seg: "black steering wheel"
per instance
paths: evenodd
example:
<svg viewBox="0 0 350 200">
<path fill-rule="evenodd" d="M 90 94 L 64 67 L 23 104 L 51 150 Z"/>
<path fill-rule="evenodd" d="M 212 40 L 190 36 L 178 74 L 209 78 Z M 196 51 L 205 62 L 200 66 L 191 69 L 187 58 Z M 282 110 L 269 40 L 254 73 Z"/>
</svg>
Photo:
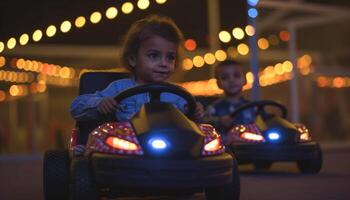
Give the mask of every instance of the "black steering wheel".
<svg viewBox="0 0 350 200">
<path fill-rule="evenodd" d="M 262 116 L 266 115 L 266 113 L 264 109 L 267 106 L 272 106 L 278 108 L 281 112 L 281 116 L 282 118 L 286 118 L 287 116 L 287 110 L 285 106 L 275 101 L 269 100 L 259 100 L 261 101 L 256 101 L 247 103 L 241 106 L 230 115 L 233 118 L 235 118 L 238 114 L 247 109 L 252 108 L 257 108 L 255 114 L 255 116 L 262 115 Z"/>
<path fill-rule="evenodd" d="M 132 96 L 143 93 L 150 93 L 151 96 L 150 103 L 160 102 L 160 94 L 166 92 L 175 94 L 183 98 L 187 103 L 186 113 L 185 113 L 189 118 L 193 118 L 193 114 L 195 113 L 196 106 L 196 102 L 194 98 L 188 91 L 183 88 L 179 86 L 168 83 L 150 83 L 152 84 L 148 84 L 136 86 L 129 88 L 121 92 L 114 97 L 115 100 L 119 103 L 126 98 Z"/>
</svg>

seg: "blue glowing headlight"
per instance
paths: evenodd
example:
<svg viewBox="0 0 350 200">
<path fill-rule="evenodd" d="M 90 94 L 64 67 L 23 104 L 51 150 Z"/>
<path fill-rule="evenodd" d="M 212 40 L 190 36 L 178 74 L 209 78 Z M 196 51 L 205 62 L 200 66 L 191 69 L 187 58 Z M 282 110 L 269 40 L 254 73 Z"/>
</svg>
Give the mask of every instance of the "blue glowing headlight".
<svg viewBox="0 0 350 200">
<path fill-rule="evenodd" d="M 268 133 L 268 138 L 271 140 L 276 140 L 280 139 L 280 134 L 277 132 L 272 132 Z"/>
<path fill-rule="evenodd" d="M 154 138 L 150 140 L 149 139 L 149 143 L 153 149 L 160 150 L 166 149 L 168 147 L 167 143 L 164 139 L 158 138 Z"/>
</svg>

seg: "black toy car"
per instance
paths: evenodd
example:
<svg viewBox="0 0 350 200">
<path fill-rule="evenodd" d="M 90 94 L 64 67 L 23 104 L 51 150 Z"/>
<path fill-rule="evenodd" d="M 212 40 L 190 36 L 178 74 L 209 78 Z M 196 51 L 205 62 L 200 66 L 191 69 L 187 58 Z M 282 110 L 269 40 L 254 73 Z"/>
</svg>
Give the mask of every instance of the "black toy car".
<svg viewBox="0 0 350 200">
<path fill-rule="evenodd" d="M 322 164 L 322 152 L 318 143 L 312 140 L 311 136 L 308 130 L 304 125 L 291 123 L 286 119 L 287 115 L 287 109 L 282 104 L 269 100 L 264 100 L 247 103 L 241 106 L 230 116 L 234 118 L 241 112 L 247 109 L 255 110 L 255 119 L 253 123 L 249 124 L 236 124 L 228 133 L 229 146 L 236 156 L 239 163 L 253 163 L 257 169 L 268 169 L 274 161 L 296 161 L 299 169 L 302 173 L 317 173 L 321 170 Z M 281 113 L 281 115 L 266 111 L 266 107 L 270 107 L 277 108 Z"/>
<path fill-rule="evenodd" d="M 143 105 L 140 111 L 128 122 L 119 122 L 113 121 L 99 125 L 95 127 L 87 139 L 84 130 L 85 124 L 90 130 L 95 122 L 81 122 L 77 123 L 78 133 L 76 139 L 73 133 L 72 146 L 76 143 L 86 143 L 86 151 L 84 157 L 75 157 L 69 156 L 68 151 L 47 151 L 44 158 L 44 195 L 46 200 L 57 199 L 62 200 L 66 199 L 87 200 L 98 199 L 102 196 L 111 197 L 167 195 L 186 195 L 198 192 L 204 191 L 207 199 L 229 200 L 227 199 L 239 200 L 240 184 L 236 160 L 233 154 L 225 152 L 225 148 L 221 143 L 220 136 L 211 125 L 194 123 L 191 118 L 195 108 L 195 100 L 188 92 L 176 85 L 165 84 L 153 84 L 138 86 L 126 90 L 115 97 L 118 102 L 133 95 L 148 92 L 151 96 L 151 101 Z M 159 101 L 159 97 L 162 92 L 174 93 L 184 98 L 188 104 L 188 112 L 184 114 L 171 104 Z M 110 76 L 110 73 L 89 73 L 81 78 L 81 88 L 85 82 L 106 75 Z M 91 81 L 95 84 L 102 81 Z M 100 87 L 104 88 L 106 84 Z"/>
</svg>

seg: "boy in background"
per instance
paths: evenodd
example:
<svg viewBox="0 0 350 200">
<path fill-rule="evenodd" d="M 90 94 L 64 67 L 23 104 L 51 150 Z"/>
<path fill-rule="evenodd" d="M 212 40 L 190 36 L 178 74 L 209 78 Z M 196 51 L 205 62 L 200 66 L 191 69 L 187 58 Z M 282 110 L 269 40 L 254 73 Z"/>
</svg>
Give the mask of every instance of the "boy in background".
<svg viewBox="0 0 350 200">
<path fill-rule="evenodd" d="M 213 125 L 222 137 L 224 143 L 227 144 L 226 137 L 225 137 L 230 128 L 232 128 L 234 124 L 243 124 L 250 123 L 254 118 L 254 114 L 253 110 L 246 109 L 246 110 L 238 114 L 234 119 L 230 116 L 236 109 L 249 101 L 242 96 L 242 89 L 246 82 L 246 78 L 242 68 L 243 68 L 241 64 L 235 61 L 231 60 L 227 60 L 218 64 L 215 69 L 215 78 L 216 78 L 218 87 L 224 91 L 224 97 L 220 98 L 210 105 L 208 107 L 206 111 L 206 117 L 205 122 Z"/>
</svg>

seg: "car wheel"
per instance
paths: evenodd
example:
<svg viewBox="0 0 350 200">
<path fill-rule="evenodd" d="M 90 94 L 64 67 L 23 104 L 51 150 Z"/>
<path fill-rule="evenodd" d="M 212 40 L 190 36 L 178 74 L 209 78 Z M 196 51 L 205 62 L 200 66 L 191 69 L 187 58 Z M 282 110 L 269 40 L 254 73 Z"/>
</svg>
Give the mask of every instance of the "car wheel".
<svg viewBox="0 0 350 200">
<path fill-rule="evenodd" d="M 256 170 L 267 170 L 272 166 L 272 162 L 268 161 L 257 161 L 259 162 L 255 162 L 254 165 Z"/>
<path fill-rule="evenodd" d="M 238 164 L 236 159 L 233 155 L 233 166 L 232 177 L 233 179 L 231 183 L 219 186 L 207 188 L 205 190 L 206 199 L 209 200 L 239 200 L 240 196 L 240 180 L 238 168 Z"/>
<path fill-rule="evenodd" d="M 43 160 L 43 182 L 44 200 L 69 200 L 69 157 L 68 150 L 53 150 L 45 152 Z"/>
<path fill-rule="evenodd" d="M 319 145 L 318 144 L 316 152 L 316 156 L 312 159 L 306 160 L 301 160 L 297 161 L 297 166 L 301 173 L 308 174 L 313 174 L 317 173 L 321 170 L 322 166 L 323 158 L 321 149 Z"/>
<path fill-rule="evenodd" d="M 97 189 L 92 175 L 91 166 L 88 159 L 86 158 L 75 158 L 72 162 L 71 171 L 72 175 L 71 180 L 72 181 L 71 188 L 71 200 L 97 200 L 98 198 Z"/>
</svg>

